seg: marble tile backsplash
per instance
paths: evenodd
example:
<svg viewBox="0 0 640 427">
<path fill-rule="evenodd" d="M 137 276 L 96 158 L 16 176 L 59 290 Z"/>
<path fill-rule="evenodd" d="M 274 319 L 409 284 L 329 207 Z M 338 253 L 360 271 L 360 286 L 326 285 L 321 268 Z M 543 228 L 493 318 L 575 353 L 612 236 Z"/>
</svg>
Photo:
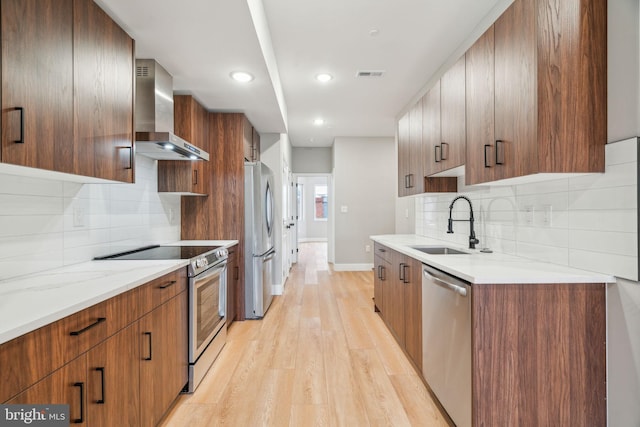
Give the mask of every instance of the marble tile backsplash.
<svg viewBox="0 0 640 427">
<path fill-rule="evenodd" d="M 157 194 L 157 162 L 143 156 L 136 156 L 136 184 L 82 184 L 12 175 L 0 174 L 0 280 L 91 260 L 93 257 L 150 244 L 180 240 L 180 196 Z"/>
<path fill-rule="evenodd" d="M 638 140 L 632 139 L 606 145 L 606 170 L 604 174 L 591 174 L 535 183 L 506 186 L 464 186 L 464 178 L 459 179 L 459 193 L 472 199 L 475 215 L 475 230 L 481 247 L 487 247 L 495 251 L 613 275 L 632 280 L 638 280 L 638 187 Z M 454 222 L 454 234 L 446 234 L 449 206 L 455 195 L 449 194 L 418 196 L 416 203 L 416 233 L 464 246 L 468 244 L 469 226 L 467 222 Z M 461 199 L 454 207 L 453 218 L 458 219 L 469 219 L 469 205 Z"/>
</svg>

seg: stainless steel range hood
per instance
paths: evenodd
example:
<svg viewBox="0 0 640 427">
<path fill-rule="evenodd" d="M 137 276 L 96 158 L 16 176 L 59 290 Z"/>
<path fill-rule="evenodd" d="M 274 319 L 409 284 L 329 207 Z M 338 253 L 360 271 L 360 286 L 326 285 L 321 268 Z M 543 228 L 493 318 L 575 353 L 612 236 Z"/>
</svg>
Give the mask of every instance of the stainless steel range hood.
<svg viewBox="0 0 640 427">
<path fill-rule="evenodd" d="M 160 160 L 209 160 L 209 154 L 174 134 L 173 80 L 171 75 L 153 59 L 137 59 L 136 64 L 136 98 L 135 109 L 136 153 Z"/>
</svg>

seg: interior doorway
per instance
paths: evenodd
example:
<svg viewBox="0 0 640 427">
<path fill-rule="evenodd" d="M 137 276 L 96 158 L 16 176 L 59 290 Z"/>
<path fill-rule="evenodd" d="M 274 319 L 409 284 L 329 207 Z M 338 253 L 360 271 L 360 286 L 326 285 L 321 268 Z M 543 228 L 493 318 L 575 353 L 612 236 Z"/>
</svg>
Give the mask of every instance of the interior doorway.
<svg viewBox="0 0 640 427">
<path fill-rule="evenodd" d="M 299 243 L 316 242 L 329 242 L 331 233 L 333 211 L 331 178 L 331 174 L 296 174 L 295 179 L 296 209 L 296 250 L 297 252 Z"/>
</svg>

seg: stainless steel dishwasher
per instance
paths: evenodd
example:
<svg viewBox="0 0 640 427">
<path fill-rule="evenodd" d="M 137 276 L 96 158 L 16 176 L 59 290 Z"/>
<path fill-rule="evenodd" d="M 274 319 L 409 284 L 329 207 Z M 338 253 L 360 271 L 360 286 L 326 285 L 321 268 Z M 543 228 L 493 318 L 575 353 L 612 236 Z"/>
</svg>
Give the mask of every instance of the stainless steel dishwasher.
<svg viewBox="0 0 640 427">
<path fill-rule="evenodd" d="M 423 374 L 430 387 L 457 427 L 471 427 L 471 287 L 469 283 L 431 267 L 423 264 L 422 293 Z"/>
</svg>

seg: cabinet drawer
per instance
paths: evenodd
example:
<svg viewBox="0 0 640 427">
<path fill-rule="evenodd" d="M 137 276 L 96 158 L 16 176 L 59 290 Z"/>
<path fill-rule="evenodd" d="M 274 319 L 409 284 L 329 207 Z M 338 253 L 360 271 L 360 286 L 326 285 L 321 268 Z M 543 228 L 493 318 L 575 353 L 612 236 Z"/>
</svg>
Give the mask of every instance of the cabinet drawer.
<svg viewBox="0 0 640 427">
<path fill-rule="evenodd" d="M 392 250 L 378 243 L 374 244 L 375 255 L 378 256 L 384 260 L 388 262 L 391 262 Z"/>
<path fill-rule="evenodd" d="M 143 315 L 149 312 L 175 296 L 179 293 L 187 289 L 187 272 L 186 268 L 182 268 L 152 281 L 144 285 L 140 288 L 139 301 L 139 316 Z"/>
<path fill-rule="evenodd" d="M 138 316 L 136 310 L 138 303 L 136 290 L 119 295 L 3 344 L 0 347 L 0 379 L 0 403 L 8 399 L 99 343 L 134 321 Z"/>
</svg>

